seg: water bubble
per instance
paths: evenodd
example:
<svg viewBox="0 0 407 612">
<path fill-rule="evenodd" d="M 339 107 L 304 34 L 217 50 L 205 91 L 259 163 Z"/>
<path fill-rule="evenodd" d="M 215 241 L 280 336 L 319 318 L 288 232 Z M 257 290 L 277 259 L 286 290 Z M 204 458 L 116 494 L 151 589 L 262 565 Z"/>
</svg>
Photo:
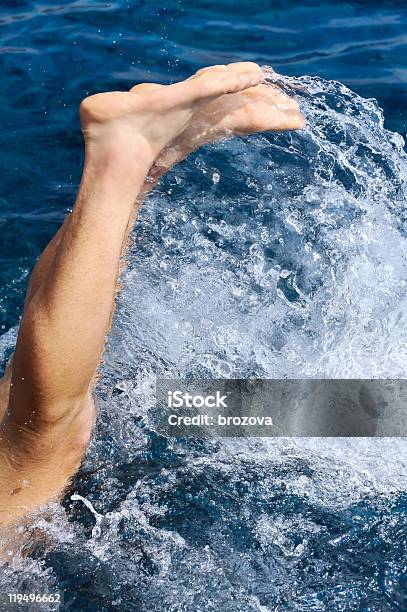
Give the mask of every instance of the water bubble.
<svg viewBox="0 0 407 612">
<path fill-rule="evenodd" d="M 78 481 L 87 494 L 72 496 L 84 505 L 91 527 L 75 506 L 60 530 L 48 528 L 54 548 L 73 577 L 80 571 L 89 590 L 102 569 L 107 588 L 117 601 L 137 595 L 134 607 L 153 609 L 219 608 L 231 600 L 235 610 L 270 609 L 299 598 L 303 609 L 320 609 L 323 596 L 330 599 L 332 609 L 348 609 L 338 593 L 351 590 L 338 574 L 331 575 L 340 562 L 369 573 L 373 592 L 394 591 L 403 561 L 400 547 L 401 511 L 393 511 L 406 487 L 405 439 L 266 439 L 174 440 L 157 435 L 153 425 L 156 377 L 302 378 L 315 377 L 406 377 L 407 329 L 406 157 L 400 138 L 384 130 L 382 114 L 375 101 L 362 99 L 343 85 L 314 77 L 284 78 L 272 72 L 272 80 L 298 99 L 306 118 L 306 129 L 296 133 L 259 135 L 218 144 L 185 161 L 149 199 L 140 214 L 97 389 L 98 417 L 96 432 Z M 24 559 L 19 570 L 32 581 L 51 583 L 54 575 Z M 0 336 L 0 353 L 3 363 L 15 343 L 16 329 Z M 381 525 L 380 536 L 369 541 L 378 553 L 380 568 L 366 554 L 366 540 Z M 391 549 L 397 573 L 382 567 Z M 215 185 L 223 177 L 218 189 L 208 189 L 208 176 Z M 105 513 L 99 515 L 89 498 Z"/>
</svg>

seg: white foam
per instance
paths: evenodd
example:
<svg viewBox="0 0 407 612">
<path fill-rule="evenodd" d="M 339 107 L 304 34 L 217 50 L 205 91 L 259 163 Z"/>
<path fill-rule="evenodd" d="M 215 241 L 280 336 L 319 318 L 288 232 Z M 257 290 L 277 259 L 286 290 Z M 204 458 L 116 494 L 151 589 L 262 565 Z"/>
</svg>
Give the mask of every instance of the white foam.
<svg viewBox="0 0 407 612">
<path fill-rule="evenodd" d="M 240 484 L 249 486 L 255 475 L 262 479 L 261 495 L 267 501 L 282 484 L 287 495 L 297 495 L 318 507 L 343 508 L 371 495 L 386 496 L 407 489 L 406 440 L 398 439 L 223 440 L 198 448 L 180 441 L 166 441 L 166 451 L 180 462 L 158 464 L 159 480 L 146 470 L 127 491 L 128 467 L 119 475 L 118 466 L 137 466 L 154 443 L 147 419 L 154 408 L 154 380 L 156 375 L 210 377 L 378 377 L 407 377 L 407 324 L 406 159 L 401 138 L 384 130 L 382 114 L 374 100 L 364 100 L 340 84 L 315 78 L 285 79 L 275 76 L 283 86 L 297 93 L 308 122 L 302 133 L 237 139 L 209 147 L 175 170 L 144 206 L 137 229 L 98 390 L 100 409 L 98 429 L 85 468 L 100 474 L 93 491 L 101 504 L 115 509 L 95 514 L 98 530 L 89 536 L 86 551 L 101 560 L 120 558 L 123 580 L 137 572 L 143 556 L 136 546 L 129 555 L 121 531 L 128 529 L 140 534 L 144 552 L 158 572 L 150 602 L 164 594 L 166 603 L 191 605 L 193 593 L 206 588 L 205 576 L 219 575 L 219 594 L 235 592 L 222 573 L 224 566 L 244 565 L 248 561 L 229 548 L 227 527 L 211 539 L 211 547 L 190 546 L 180 535 L 153 522 L 165 512 L 165 497 L 192 481 L 198 489 L 208 473 L 214 477 L 204 488 L 236 508 L 234 516 L 250 515 L 256 497 L 240 499 Z M 256 516 L 259 546 L 264 549 L 274 545 L 291 558 L 307 555 L 307 540 L 317 528 L 311 520 L 297 521 L 304 540 L 294 546 L 287 536 L 292 521 L 270 524 L 270 519 L 262 514 Z M 0 357 L 15 341 L 15 330 L 0 338 Z M 238 602 L 263 609 L 242 586 Z M 86 536 L 78 525 L 77 546 L 85 546 Z M 177 580 L 177 601 L 171 599 L 171 585 Z"/>
</svg>

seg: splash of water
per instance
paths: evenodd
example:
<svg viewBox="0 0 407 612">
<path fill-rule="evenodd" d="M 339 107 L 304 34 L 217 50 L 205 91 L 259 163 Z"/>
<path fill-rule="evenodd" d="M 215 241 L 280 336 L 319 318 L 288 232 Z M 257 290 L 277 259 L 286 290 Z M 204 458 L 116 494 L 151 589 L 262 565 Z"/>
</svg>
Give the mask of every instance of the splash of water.
<svg viewBox="0 0 407 612">
<path fill-rule="evenodd" d="M 106 596 L 117 605 L 130 601 L 144 610 L 275 610 L 324 610 L 328 604 L 342 610 L 368 602 L 371 606 L 401 602 L 400 570 L 402 559 L 400 536 L 405 508 L 400 494 L 406 490 L 406 443 L 402 440 L 265 440 L 179 441 L 160 439 L 149 426 L 148 417 L 154 406 L 155 375 L 210 377 L 405 377 L 407 358 L 406 177 L 407 161 L 402 137 L 384 130 L 382 113 L 374 100 L 364 100 L 339 83 L 312 77 L 288 78 L 272 74 L 272 79 L 299 98 L 307 125 L 300 133 L 264 135 L 224 142 L 200 151 L 169 175 L 142 209 L 98 391 L 101 416 L 89 456 L 76 485 L 87 500 L 97 501 L 103 516 L 103 528 L 95 532 L 86 509 L 69 507 L 68 514 L 76 527 L 75 544 L 61 537 L 44 559 L 53 576 L 76 574 L 78 562 L 84 578 L 92 576 L 95 596 Z M 379 568 L 374 559 L 390 549 L 395 552 Z M 357 577 L 358 572 L 371 578 L 369 587 Z M 364 555 L 367 545 L 374 551 L 370 560 Z"/>
</svg>

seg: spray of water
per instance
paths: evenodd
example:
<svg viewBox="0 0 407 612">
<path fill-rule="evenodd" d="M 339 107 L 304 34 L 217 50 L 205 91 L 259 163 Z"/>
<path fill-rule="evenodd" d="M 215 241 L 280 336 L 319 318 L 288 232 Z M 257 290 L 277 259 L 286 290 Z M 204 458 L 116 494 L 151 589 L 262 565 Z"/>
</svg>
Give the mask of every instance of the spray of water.
<svg viewBox="0 0 407 612">
<path fill-rule="evenodd" d="M 400 496 L 406 489 L 406 443 L 403 439 L 271 440 L 175 441 L 158 437 L 148 422 L 154 406 L 154 382 L 157 375 L 180 377 L 405 377 L 407 372 L 406 159 L 402 137 L 384 130 L 382 113 L 374 100 L 364 100 L 341 84 L 313 77 L 285 78 L 270 72 L 270 78 L 300 100 L 307 127 L 299 133 L 262 135 L 228 141 L 201 150 L 166 178 L 141 212 L 98 390 L 100 418 L 88 458 L 74 487 L 86 504 L 66 502 L 67 520 L 36 526 L 51 535 L 48 547 L 37 556 L 35 573 L 28 560 L 7 575 L 18 585 L 40 573 L 47 582 L 69 574 L 77 591 L 92 575 L 92 591 L 118 607 L 126 602 L 145 610 L 304 610 L 347 609 L 367 601 L 372 605 L 401 603 L 397 554 L 371 577 L 370 587 L 358 579 L 358 572 L 368 576 L 375 564 L 365 555 L 367 545 L 397 550 L 400 543 Z M 0 340 L 0 349 L 6 351 L 14 339 L 13 332 Z"/>
</svg>

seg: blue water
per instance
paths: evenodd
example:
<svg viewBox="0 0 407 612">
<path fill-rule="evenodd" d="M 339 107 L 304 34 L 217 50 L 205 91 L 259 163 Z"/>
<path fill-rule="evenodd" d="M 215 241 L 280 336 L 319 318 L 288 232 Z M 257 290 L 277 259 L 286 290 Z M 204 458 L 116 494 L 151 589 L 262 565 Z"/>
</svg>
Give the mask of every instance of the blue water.
<svg viewBox="0 0 407 612">
<path fill-rule="evenodd" d="M 407 121 L 407 9 L 404 2 L 209 2 L 101 2 L 82 0 L 71 2 L 3 2 L 0 10 L 2 126 L 0 212 L 0 362 L 12 351 L 29 271 L 73 203 L 81 171 L 82 145 L 76 108 L 84 96 L 101 90 L 128 88 L 141 81 L 170 82 L 187 76 L 204 65 L 240 60 L 257 61 L 294 78 L 283 85 L 298 95 L 309 124 L 304 134 L 259 136 L 203 149 L 165 179 L 142 212 L 98 391 L 100 418 L 87 460 L 65 499 L 37 521 L 1 577 L 0 587 L 41 591 L 65 590 L 66 609 L 167 611 L 366 610 L 406 610 L 406 445 L 404 440 L 273 441 L 176 441 L 158 437 L 148 423 L 154 375 L 242 376 L 406 376 L 407 315 L 406 158 L 400 136 L 405 136 Z M 80 499 L 70 500 L 76 492 L 95 506 L 96 517 Z"/>
</svg>

